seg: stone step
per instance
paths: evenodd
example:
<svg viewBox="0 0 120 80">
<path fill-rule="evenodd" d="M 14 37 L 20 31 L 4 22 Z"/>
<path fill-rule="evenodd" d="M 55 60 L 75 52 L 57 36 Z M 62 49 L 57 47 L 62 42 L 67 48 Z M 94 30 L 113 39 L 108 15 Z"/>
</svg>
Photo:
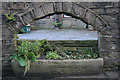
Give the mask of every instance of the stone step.
<svg viewBox="0 0 120 80">
<path fill-rule="evenodd" d="M 88 48 L 97 48 L 98 46 L 98 41 L 96 40 L 88 40 L 84 41 L 74 40 L 50 40 L 48 41 L 51 46 L 53 46 L 53 45 L 60 48 L 61 50 L 65 50 L 74 51 L 80 50 Z M 17 45 L 20 45 L 22 40 L 17 40 Z M 33 42 L 36 40 L 27 40 L 29 41 L 33 41 Z"/>
<path fill-rule="evenodd" d="M 86 30 L 74 29 L 61 29 L 57 30 L 53 29 L 40 29 L 42 30 L 32 31 L 29 33 L 22 34 L 18 34 L 19 38 L 18 40 L 24 39 L 27 40 L 39 40 L 43 39 L 52 40 L 83 40 L 81 41 L 86 40 L 98 40 L 98 36 L 97 31 L 90 31 Z"/>
</svg>

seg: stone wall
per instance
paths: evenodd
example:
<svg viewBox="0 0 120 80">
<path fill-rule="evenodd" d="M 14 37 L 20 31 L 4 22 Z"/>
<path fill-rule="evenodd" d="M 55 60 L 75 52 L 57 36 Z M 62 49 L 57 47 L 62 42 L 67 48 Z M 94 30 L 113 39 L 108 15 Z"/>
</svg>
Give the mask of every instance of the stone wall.
<svg viewBox="0 0 120 80">
<path fill-rule="evenodd" d="M 99 31 L 101 35 L 100 36 L 100 45 L 99 43 L 100 49 L 99 47 L 101 57 L 105 58 L 104 59 L 105 65 L 104 63 L 105 70 L 113 70 L 117 69 L 118 63 L 117 64 L 118 58 L 118 54 L 120 53 L 119 44 L 120 33 L 119 21 L 118 23 L 120 16 L 119 10 L 120 6 L 120 2 L 88 2 L 90 3 L 85 2 L 81 2 L 71 3 L 72 2 L 66 3 L 68 2 L 64 3 L 60 2 L 61 3 L 42 3 L 38 2 L 36 3 L 28 2 L 30 3 L 17 2 L 11 3 L 7 2 L 3 2 L 2 5 L 3 10 L 2 8 L 3 13 L 2 18 L 2 46 L 3 53 L 2 51 L 3 57 L 3 76 L 13 76 L 12 74 L 12 70 L 9 60 L 9 56 L 13 54 L 15 50 L 15 40 L 14 36 L 16 31 L 20 29 L 25 25 L 36 20 L 45 16 L 49 14 L 60 13 L 68 13 L 74 17 L 78 19 L 80 19 L 87 24 L 89 24 L 93 26 L 95 30 Z M 9 13 L 14 13 L 16 18 L 16 22 L 9 24 L 8 24 L 5 16 L 3 15 L 6 14 L 11 14 Z"/>
<path fill-rule="evenodd" d="M 61 20 L 62 24 L 61 28 L 66 29 L 74 28 L 78 28 L 82 29 L 86 28 L 86 24 L 79 19 L 71 18 L 73 17 L 63 18 L 63 14 L 59 15 L 61 16 Z M 50 29 L 48 28 L 52 29 L 55 28 L 54 21 L 55 23 L 54 19 L 54 15 L 49 17 L 51 18 L 50 19 L 42 18 L 44 19 L 39 19 L 39 20 L 34 22 L 35 27 L 37 27 L 37 29 L 47 29 L 45 28 Z"/>
</svg>

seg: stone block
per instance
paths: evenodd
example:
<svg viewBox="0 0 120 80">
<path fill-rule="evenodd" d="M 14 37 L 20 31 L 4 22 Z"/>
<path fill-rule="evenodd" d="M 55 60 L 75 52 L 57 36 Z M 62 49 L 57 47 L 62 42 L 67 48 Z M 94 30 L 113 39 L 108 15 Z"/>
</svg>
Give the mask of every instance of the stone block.
<svg viewBox="0 0 120 80">
<path fill-rule="evenodd" d="M 53 13 L 54 13 L 54 6 L 52 5 L 55 5 L 51 2 L 52 3 L 48 3 L 42 6 L 45 16 L 46 15 Z"/>
<path fill-rule="evenodd" d="M 75 4 L 74 5 L 72 11 L 72 13 L 76 16 L 80 18 L 84 18 L 86 13 L 86 9 L 84 9 L 84 8 L 79 6 Z"/>
<path fill-rule="evenodd" d="M 88 49 L 95 48 L 93 47 L 77 47 L 77 50 L 81 50 Z"/>
<path fill-rule="evenodd" d="M 36 18 L 37 19 L 38 18 L 40 18 L 46 15 L 44 13 L 43 11 L 43 8 L 42 7 L 38 7 L 34 9 L 33 12 Z"/>
<path fill-rule="evenodd" d="M 94 30 L 102 31 L 103 28 L 105 28 L 105 24 L 102 22 L 104 21 L 102 21 L 98 18 L 96 18 L 95 21 L 92 26 L 93 26 Z"/>
<path fill-rule="evenodd" d="M 105 14 L 105 13 L 104 9 L 95 9 L 97 8 L 91 10 L 95 11 L 94 12 L 100 15 L 101 14 Z"/>
<path fill-rule="evenodd" d="M 93 25 L 93 23 L 94 23 L 96 19 L 96 15 L 93 13 L 89 11 L 87 11 L 85 18 L 88 23 L 89 24 Z"/>
<path fill-rule="evenodd" d="M 101 35 L 104 35 L 115 36 L 119 34 L 119 29 L 111 28 L 106 28 L 105 30 L 101 32 Z"/>
<path fill-rule="evenodd" d="M 107 8 L 106 11 L 107 14 L 118 14 L 119 12 L 119 8 L 113 8 L 115 7 L 111 8 Z"/>
<path fill-rule="evenodd" d="M 78 4 L 85 7 L 90 8 L 95 8 L 96 7 L 94 3 L 95 2 L 77 2 L 77 4 Z"/>
<path fill-rule="evenodd" d="M 109 23 L 113 23 L 117 21 L 118 20 L 118 16 L 114 16 L 106 15 L 101 15 L 103 19 Z"/>
<path fill-rule="evenodd" d="M 114 22 L 108 22 L 108 24 L 109 24 L 111 28 L 118 28 L 119 29 L 120 28 L 118 24 Z M 119 21 L 120 21 L 120 20 L 119 19 Z"/>
<path fill-rule="evenodd" d="M 29 23 L 33 21 L 34 18 L 35 20 L 34 14 L 33 16 L 32 11 L 25 11 L 27 12 L 23 13 L 21 17 L 24 22 L 26 25 L 29 24 L 31 24 Z"/>
<path fill-rule="evenodd" d="M 106 61 L 107 59 L 118 60 L 119 59 L 118 55 L 119 53 L 115 51 L 100 51 L 99 55 L 100 53 L 100 57 L 104 58 Z"/>
<path fill-rule="evenodd" d="M 100 51 L 118 51 L 119 50 L 118 46 L 119 45 L 114 43 L 114 42 L 101 42 L 100 45 Z"/>
<path fill-rule="evenodd" d="M 75 47 L 64 47 L 65 50 L 72 51 L 77 51 L 77 48 Z"/>
<path fill-rule="evenodd" d="M 105 70 L 118 70 L 118 61 L 116 60 L 104 60 L 104 66 Z"/>
<path fill-rule="evenodd" d="M 54 8 L 55 12 L 62 12 L 63 10 L 62 11 L 63 7 L 62 4 L 64 3 L 61 2 L 55 2 L 54 4 Z"/>
<path fill-rule="evenodd" d="M 103 42 L 115 42 L 113 43 L 118 42 L 118 38 L 112 37 L 107 37 L 103 36 L 99 38 L 101 39 L 100 40 Z"/>
<path fill-rule="evenodd" d="M 11 44 L 8 43 L 4 44 L 2 46 L 2 54 L 3 56 L 7 54 L 14 54 L 15 52 L 15 47 L 13 45 L 15 44 Z M 7 44 L 7 45 L 6 46 L 6 44 Z"/>
<path fill-rule="evenodd" d="M 15 2 L 13 3 L 12 1 L 11 3 L 7 3 L 7 5 L 10 5 L 10 8 L 13 9 L 22 9 L 26 7 L 25 4 L 25 2 Z"/>
<path fill-rule="evenodd" d="M 73 9 L 73 3 L 69 2 L 64 2 L 63 5 L 63 12 L 71 13 Z"/>
<path fill-rule="evenodd" d="M 32 7 L 36 8 L 45 4 L 47 3 L 45 2 L 32 2 L 32 4 L 31 8 L 34 8 Z"/>
<path fill-rule="evenodd" d="M 38 60 L 34 62 L 31 62 L 31 67 L 29 71 L 27 71 L 26 76 L 31 77 L 46 77 L 44 78 L 48 77 L 48 78 L 52 77 L 56 77 L 71 76 L 89 75 L 94 74 L 92 75 L 101 73 L 103 65 L 103 59 L 101 58 L 97 59 L 91 59 L 75 60 L 70 59 L 72 60 Z M 14 71 L 16 75 L 16 76 L 21 77 L 23 77 L 24 69 L 25 68 L 20 67 L 18 63 L 18 62 L 13 60 L 11 63 Z M 33 75 L 30 75 L 31 74 Z"/>
</svg>

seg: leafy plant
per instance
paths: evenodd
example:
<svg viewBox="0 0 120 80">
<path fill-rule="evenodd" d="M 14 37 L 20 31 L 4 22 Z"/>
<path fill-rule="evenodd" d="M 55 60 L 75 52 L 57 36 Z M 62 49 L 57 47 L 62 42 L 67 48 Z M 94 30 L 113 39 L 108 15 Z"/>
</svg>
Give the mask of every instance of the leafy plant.
<svg viewBox="0 0 120 80">
<path fill-rule="evenodd" d="M 47 53 L 46 58 L 49 59 L 62 59 L 62 56 L 58 55 L 57 52 L 58 51 L 50 51 L 48 52 Z"/>
<path fill-rule="evenodd" d="M 18 34 L 25 33 L 24 29 L 23 28 L 17 32 Z"/>
<path fill-rule="evenodd" d="M 16 21 L 16 17 L 15 19 L 14 14 L 9 14 L 11 15 L 5 14 L 6 18 L 7 18 L 9 23 L 14 22 L 12 21 Z"/>
<path fill-rule="evenodd" d="M 16 53 L 12 54 L 14 55 L 10 57 L 10 59 L 14 59 L 18 61 L 19 61 L 19 63 L 21 67 L 25 67 L 24 75 L 24 77 L 26 73 L 29 69 L 30 71 L 30 63 L 31 61 L 35 61 L 42 56 L 43 56 L 48 59 L 89 59 L 93 58 L 95 59 L 99 57 L 98 50 L 98 48 L 88 48 L 81 50 L 79 50 L 75 52 L 64 50 L 66 51 L 62 50 L 60 51 L 55 49 L 54 51 L 51 47 L 51 46 L 46 39 L 44 39 L 40 41 L 36 40 L 35 42 L 24 40 L 22 40 L 21 44 L 17 46 L 17 48 Z"/>
<path fill-rule="evenodd" d="M 61 27 L 62 23 L 60 22 L 56 23 L 58 22 L 55 22 L 54 25 L 57 26 Z"/>
<path fill-rule="evenodd" d="M 86 48 L 86 49 L 75 51 L 77 52 L 65 51 L 65 52 L 67 56 L 63 56 L 70 59 L 89 59 L 93 58 L 94 59 L 99 58 L 99 54 L 97 48 L 92 48 L 90 49 Z"/>
<path fill-rule="evenodd" d="M 57 26 L 59 24 L 55 22 L 54 25 Z"/>
<path fill-rule="evenodd" d="M 16 53 L 12 54 L 14 55 L 10 57 L 10 59 L 14 59 L 18 61 L 19 61 L 20 66 L 25 67 L 24 77 L 26 73 L 28 70 L 30 70 L 30 62 L 32 61 L 36 61 L 36 59 L 40 57 L 43 52 L 44 54 L 45 49 L 51 46 L 47 43 L 47 40 L 35 41 L 36 42 L 25 41 L 23 40 L 20 46 L 17 47 L 17 49 Z"/>
</svg>

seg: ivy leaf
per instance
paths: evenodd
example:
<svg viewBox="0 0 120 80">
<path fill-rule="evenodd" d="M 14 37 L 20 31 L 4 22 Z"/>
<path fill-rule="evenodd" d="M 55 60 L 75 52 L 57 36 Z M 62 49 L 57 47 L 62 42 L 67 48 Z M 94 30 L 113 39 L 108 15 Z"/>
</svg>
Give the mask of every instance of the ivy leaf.
<svg viewBox="0 0 120 80">
<path fill-rule="evenodd" d="M 36 61 L 36 57 L 33 57 L 32 60 L 35 61 Z"/>
<path fill-rule="evenodd" d="M 27 65 L 27 61 L 26 61 L 23 59 L 22 58 L 19 62 L 20 66 L 26 66 Z"/>
<path fill-rule="evenodd" d="M 39 58 L 40 56 L 40 54 L 39 54 L 35 57 Z"/>
<path fill-rule="evenodd" d="M 11 55 L 10 60 L 14 59 L 13 55 L 12 57 Z"/>
</svg>

